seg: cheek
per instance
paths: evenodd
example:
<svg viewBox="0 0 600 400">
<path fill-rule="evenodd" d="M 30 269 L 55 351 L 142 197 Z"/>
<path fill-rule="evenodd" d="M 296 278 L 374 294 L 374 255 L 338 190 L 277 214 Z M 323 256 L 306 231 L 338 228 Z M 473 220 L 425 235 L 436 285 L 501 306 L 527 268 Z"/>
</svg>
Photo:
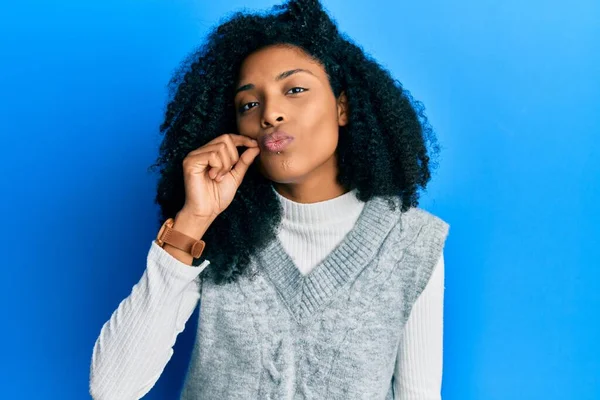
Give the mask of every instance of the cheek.
<svg viewBox="0 0 600 400">
<path fill-rule="evenodd" d="M 305 147 L 307 151 L 321 157 L 330 156 L 335 150 L 338 143 L 338 132 L 335 126 L 331 127 L 326 127 L 322 125 L 316 127 L 312 130 Z"/>
<path fill-rule="evenodd" d="M 314 126 L 308 135 L 303 136 L 302 144 L 295 154 L 291 153 L 289 158 L 282 160 L 281 168 L 286 171 L 291 172 L 295 171 L 301 174 L 306 173 L 326 163 L 334 154 L 337 147 L 338 139 L 337 129 L 330 127 L 326 127 L 322 125 Z"/>
<path fill-rule="evenodd" d="M 335 107 L 326 102 L 318 102 L 306 108 L 303 116 L 304 126 L 303 131 L 306 132 L 306 148 L 318 154 L 328 153 L 332 153 L 337 146 L 339 129 L 337 119 L 337 115 Z"/>
<path fill-rule="evenodd" d="M 236 125 L 239 133 L 242 134 L 247 134 L 250 130 L 250 126 L 251 126 L 248 121 L 248 118 L 241 118 L 238 116 L 236 120 Z"/>
</svg>

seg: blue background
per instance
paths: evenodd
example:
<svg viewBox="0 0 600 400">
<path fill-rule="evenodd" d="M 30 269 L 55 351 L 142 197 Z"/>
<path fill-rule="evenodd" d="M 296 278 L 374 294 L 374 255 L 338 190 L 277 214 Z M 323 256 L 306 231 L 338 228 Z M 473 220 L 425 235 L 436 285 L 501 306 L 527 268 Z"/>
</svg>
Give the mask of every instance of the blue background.
<svg viewBox="0 0 600 400">
<path fill-rule="evenodd" d="M 439 167 L 420 206 L 452 224 L 446 247 L 446 284 L 443 399 L 566 399 L 591 400 L 600 398 L 600 292 L 599 287 L 600 161 L 600 4 L 597 0 L 545 1 L 371 1 L 323 0 L 339 26 L 385 66 L 426 106 L 427 113 L 443 148 Z M 229 1 L 224 4 L 186 1 L 65 1 L 3 2 L 0 8 L 0 132 L 3 244 L 1 292 L 3 308 L 0 399 L 87 399 L 91 350 L 103 324 L 143 274 L 147 252 L 157 230 L 157 207 L 153 202 L 156 177 L 146 170 L 155 160 L 160 137 L 158 130 L 167 97 L 166 84 L 176 66 L 220 18 L 245 6 L 263 10 L 279 1 Z M 175 354 L 147 399 L 175 398 L 181 386 L 192 345 L 197 310 L 175 346 Z"/>
</svg>

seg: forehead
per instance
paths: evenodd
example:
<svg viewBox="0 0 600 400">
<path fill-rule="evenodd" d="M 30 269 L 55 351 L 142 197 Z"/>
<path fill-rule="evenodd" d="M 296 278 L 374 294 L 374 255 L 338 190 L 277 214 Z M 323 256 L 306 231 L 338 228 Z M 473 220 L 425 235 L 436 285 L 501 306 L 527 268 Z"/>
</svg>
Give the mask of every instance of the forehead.
<svg viewBox="0 0 600 400">
<path fill-rule="evenodd" d="M 273 45 L 259 50 L 249 55 L 242 63 L 239 73 L 239 81 L 242 82 L 264 79 L 274 80 L 277 75 L 285 71 L 300 68 L 309 70 L 320 79 L 326 76 L 324 68 L 315 60 L 298 47 L 292 46 Z"/>
</svg>

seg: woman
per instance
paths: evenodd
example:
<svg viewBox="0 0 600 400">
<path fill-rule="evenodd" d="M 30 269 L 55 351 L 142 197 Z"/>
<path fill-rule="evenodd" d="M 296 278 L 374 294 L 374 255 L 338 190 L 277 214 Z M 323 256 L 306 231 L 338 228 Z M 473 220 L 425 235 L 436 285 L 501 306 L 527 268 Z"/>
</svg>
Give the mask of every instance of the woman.
<svg viewBox="0 0 600 400">
<path fill-rule="evenodd" d="M 418 207 L 418 188 L 424 189 L 431 176 L 430 158 L 437 154 L 434 135 L 421 108 L 389 73 L 338 32 L 336 25 L 316 0 L 293 0 L 269 13 L 257 15 L 237 13 L 215 29 L 200 49 L 192 54 L 172 81 L 173 93 L 161 129 L 165 134 L 158 163 L 161 174 L 156 201 L 161 206 L 163 226 L 149 250 L 146 272 L 104 326 L 94 348 L 90 376 L 90 392 L 95 399 L 139 399 L 152 388 L 172 355 L 174 342 L 197 305 L 201 310 L 194 349 L 181 399 L 440 399 L 442 363 L 443 247 L 450 225 Z"/>
</svg>

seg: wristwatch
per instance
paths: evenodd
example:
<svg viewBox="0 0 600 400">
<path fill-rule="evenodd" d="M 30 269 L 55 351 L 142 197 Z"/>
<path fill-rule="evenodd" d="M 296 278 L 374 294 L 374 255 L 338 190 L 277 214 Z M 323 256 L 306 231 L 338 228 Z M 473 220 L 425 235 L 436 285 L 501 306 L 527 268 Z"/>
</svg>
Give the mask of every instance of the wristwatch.
<svg viewBox="0 0 600 400">
<path fill-rule="evenodd" d="M 205 242 L 201 240 L 197 240 L 174 229 L 173 230 L 174 218 L 169 218 L 164 222 L 159 231 L 156 238 L 156 243 L 163 248 L 165 243 L 184 251 L 189 254 L 194 258 L 199 258 L 205 247 Z"/>
</svg>

